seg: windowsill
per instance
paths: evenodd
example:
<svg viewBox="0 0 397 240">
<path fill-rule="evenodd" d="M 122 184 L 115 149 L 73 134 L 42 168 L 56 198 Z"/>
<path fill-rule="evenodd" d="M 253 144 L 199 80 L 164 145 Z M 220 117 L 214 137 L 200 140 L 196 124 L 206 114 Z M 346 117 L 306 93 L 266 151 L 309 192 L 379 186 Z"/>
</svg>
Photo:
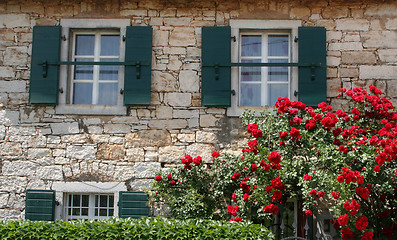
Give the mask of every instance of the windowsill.
<svg viewBox="0 0 397 240">
<path fill-rule="evenodd" d="M 245 111 L 250 110 L 248 111 L 253 111 L 255 116 L 260 116 L 260 113 L 265 111 L 266 112 L 270 112 L 275 108 L 268 106 L 264 106 L 262 107 L 229 107 L 227 110 L 227 116 L 233 117 L 234 116 L 239 117 L 237 116 L 241 116 Z"/>
<path fill-rule="evenodd" d="M 126 115 L 127 113 L 127 107 L 123 106 L 103 105 L 82 105 L 66 104 L 64 105 L 58 105 L 55 110 L 57 115 L 58 114 L 83 115 Z"/>
</svg>

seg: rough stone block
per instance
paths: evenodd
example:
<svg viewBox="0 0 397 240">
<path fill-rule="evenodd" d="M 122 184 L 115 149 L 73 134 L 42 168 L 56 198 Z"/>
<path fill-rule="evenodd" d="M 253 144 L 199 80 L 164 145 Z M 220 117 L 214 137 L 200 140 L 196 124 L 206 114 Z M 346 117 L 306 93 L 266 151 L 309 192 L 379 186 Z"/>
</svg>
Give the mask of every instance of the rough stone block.
<svg viewBox="0 0 397 240">
<path fill-rule="evenodd" d="M 206 163 L 212 162 L 212 154 L 215 150 L 215 147 L 211 144 L 207 144 L 195 143 L 186 147 L 186 153 L 191 155 L 193 158 L 197 156 L 201 156 L 204 162 L 208 162 Z"/>
<path fill-rule="evenodd" d="M 211 132 L 197 131 L 196 134 L 196 142 L 201 143 L 206 143 L 215 144 L 217 142 L 217 138 L 216 134 Z"/>
<path fill-rule="evenodd" d="M 66 157 L 68 158 L 82 160 L 91 160 L 95 159 L 96 155 L 96 150 L 94 146 L 90 145 L 78 146 L 80 145 L 70 145 L 72 146 L 67 146 L 66 153 Z"/>
<path fill-rule="evenodd" d="M 5 176 L 34 176 L 35 174 L 36 168 L 36 164 L 29 161 L 5 161 L 3 164 L 2 170 L 2 174 Z"/>
<path fill-rule="evenodd" d="M 45 148 L 29 148 L 28 151 L 28 158 L 31 159 L 35 159 L 39 158 L 50 157 L 52 154 L 51 149 Z"/>
<path fill-rule="evenodd" d="M 123 145 L 108 144 L 104 143 L 103 144 L 99 144 L 96 156 L 98 160 L 117 160 L 124 159 L 125 152 L 124 147 Z"/>
<path fill-rule="evenodd" d="M 6 176 L 0 176 L 0 191 L 5 192 L 10 192 L 21 193 L 26 191 L 27 179 L 26 177 Z"/>
<path fill-rule="evenodd" d="M 168 44 L 169 35 L 169 31 L 165 31 L 155 30 L 154 32 L 153 41 L 153 45 L 154 47 L 161 46 L 167 46 Z"/>
<path fill-rule="evenodd" d="M 157 172 L 161 169 L 161 164 L 158 162 L 136 162 L 134 166 L 135 178 L 139 179 L 146 178 L 153 178 L 155 177 Z"/>
<path fill-rule="evenodd" d="M 397 18 L 392 18 L 394 19 L 388 19 L 385 24 L 385 28 L 389 30 L 397 30 Z"/>
<path fill-rule="evenodd" d="M 322 10 L 322 17 L 325 19 L 331 19 L 342 18 L 347 17 L 349 12 L 349 8 L 345 6 L 337 6 L 339 7 L 334 6 L 332 7 L 327 7 Z"/>
<path fill-rule="evenodd" d="M 180 70 L 179 76 L 180 88 L 182 92 L 197 92 L 199 91 L 200 83 L 198 73 L 192 70 L 182 70 L 181 72 Z"/>
<path fill-rule="evenodd" d="M 187 121 L 183 119 L 176 119 L 171 121 L 169 120 L 150 120 L 149 123 L 149 127 L 155 129 L 183 129 L 187 127 Z"/>
<path fill-rule="evenodd" d="M 141 148 L 128 148 L 130 149 L 126 149 L 126 159 L 129 161 L 137 162 L 141 162 L 144 161 L 144 154 L 145 154 L 143 149 Z"/>
<path fill-rule="evenodd" d="M 199 110 L 181 110 L 175 109 L 173 112 L 173 118 L 188 118 L 186 119 L 194 118 L 198 118 L 199 116 Z"/>
<path fill-rule="evenodd" d="M 388 48 L 397 49 L 397 31 L 367 31 L 369 32 L 365 32 L 361 33 L 361 38 L 363 41 L 363 46 L 366 48 L 377 48 L 375 49 L 382 48 Z"/>
<path fill-rule="evenodd" d="M 203 127 L 212 127 L 216 126 L 216 123 L 218 119 L 211 114 L 207 114 L 205 115 L 201 115 L 200 118 L 200 126 Z"/>
<path fill-rule="evenodd" d="M 13 68 L 11 67 L 0 66 L 0 78 L 11 78 L 15 77 L 15 73 Z"/>
<path fill-rule="evenodd" d="M 131 127 L 129 125 L 123 124 L 104 124 L 104 133 L 129 133 L 131 131 Z"/>
<path fill-rule="evenodd" d="M 25 27 L 29 27 L 30 25 L 30 19 L 28 14 L 1 14 L 0 17 L 0 28 L 8 28 Z"/>
<path fill-rule="evenodd" d="M 22 156 L 22 146 L 20 143 L 4 142 L 5 143 L 0 143 L 0 156 Z"/>
<path fill-rule="evenodd" d="M 58 165 L 53 165 L 55 166 L 46 166 L 38 167 L 37 170 L 37 176 L 38 176 L 43 180 L 59 180 L 57 181 L 63 180 L 63 175 L 62 166 Z"/>
<path fill-rule="evenodd" d="M 388 79 L 392 80 L 393 79 L 397 79 L 397 66 L 360 66 L 360 79 Z"/>
<path fill-rule="evenodd" d="M 309 18 L 311 14 L 311 12 L 310 8 L 304 7 L 294 7 L 290 9 L 290 17 L 294 19 L 300 19 Z"/>
<path fill-rule="evenodd" d="M 53 134 L 55 135 L 74 134 L 79 133 L 79 127 L 77 122 L 72 122 L 74 123 L 52 123 L 50 124 L 52 131 Z"/>
<path fill-rule="evenodd" d="M 136 179 L 132 181 L 128 184 L 131 186 L 132 191 L 145 191 L 150 190 L 151 182 L 154 180 L 150 179 Z"/>
<path fill-rule="evenodd" d="M 196 42 L 194 28 L 190 27 L 175 27 L 171 33 L 169 38 L 169 42 L 170 46 L 195 46 Z"/>
<path fill-rule="evenodd" d="M 336 22 L 336 28 L 337 30 L 350 31 L 368 31 L 369 29 L 369 21 L 364 19 L 337 19 Z"/>
<path fill-rule="evenodd" d="M 0 121 L 3 125 L 8 126 L 14 126 L 19 124 L 19 113 L 18 111 L 4 110 L 0 110 Z M 12 132 L 12 134 L 18 134 L 18 132 Z M 35 129 L 33 128 L 28 128 L 31 129 Z M 1 85 L 1 81 L 0 83 Z"/>
<path fill-rule="evenodd" d="M 190 106 L 192 102 L 192 98 L 191 93 L 179 93 L 176 92 L 172 93 L 167 93 L 165 96 L 165 103 L 171 106 L 178 107 L 183 107 Z"/>
<path fill-rule="evenodd" d="M 26 81 L 21 81 L 17 80 L 7 81 L 0 80 L 0 93 L 3 92 L 7 93 L 18 92 L 16 93 L 26 92 Z"/>
<path fill-rule="evenodd" d="M 156 109 L 156 117 L 159 119 L 170 119 L 170 120 L 172 119 L 173 109 L 172 107 L 164 106 L 157 106 Z"/>
<path fill-rule="evenodd" d="M 365 16 L 371 17 L 380 16 L 378 17 L 393 16 L 397 16 L 396 5 L 394 4 L 385 4 L 381 3 L 379 4 L 372 4 L 367 7 L 364 13 Z"/>
<path fill-rule="evenodd" d="M 176 18 L 164 18 L 164 25 L 167 26 L 189 26 L 191 21 L 191 18 L 189 17 L 180 17 Z"/>
<path fill-rule="evenodd" d="M 396 64 L 397 62 L 397 49 L 379 49 L 378 52 L 380 61 L 391 64 Z"/>
<path fill-rule="evenodd" d="M 4 63 L 5 65 L 22 66 L 26 66 L 28 62 L 28 48 L 24 46 L 19 46 L 21 47 L 7 47 L 5 52 L 4 55 Z"/>
<path fill-rule="evenodd" d="M 353 52 L 342 52 L 342 64 L 351 64 L 355 65 L 360 64 L 376 64 L 377 59 L 376 58 L 375 54 L 373 52 L 355 51 Z"/>
<path fill-rule="evenodd" d="M 339 68 L 339 77 L 346 78 L 346 77 L 351 78 L 357 78 L 359 75 L 359 69 L 357 68 Z"/>
<path fill-rule="evenodd" d="M 165 130 L 144 130 L 140 131 L 126 134 L 125 138 L 126 146 L 139 147 L 161 146 L 171 145 L 171 136 L 169 132 Z"/>
<path fill-rule="evenodd" d="M 135 174 L 133 165 L 116 165 L 114 171 L 113 179 L 117 181 L 126 181 L 133 178 Z"/>
<path fill-rule="evenodd" d="M 165 147 L 160 147 L 159 150 L 159 162 L 164 163 L 180 163 L 180 159 L 184 157 L 185 155 L 186 148 L 183 146 L 167 146 Z"/>
<path fill-rule="evenodd" d="M 175 77 L 169 73 L 162 72 L 158 71 L 152 71 L 152 91 L 163 92 L 172 92 L 177 91 L 177 81 Z"/>
</svg>

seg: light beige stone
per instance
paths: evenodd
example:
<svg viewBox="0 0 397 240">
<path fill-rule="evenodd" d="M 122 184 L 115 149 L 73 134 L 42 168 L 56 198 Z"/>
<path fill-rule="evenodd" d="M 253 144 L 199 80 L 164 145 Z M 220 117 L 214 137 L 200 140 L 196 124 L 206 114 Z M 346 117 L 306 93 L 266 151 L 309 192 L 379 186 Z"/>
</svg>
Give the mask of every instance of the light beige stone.
<svg viewBox="0 0 397 240">
<path fill-rule="evenodd" d="M 180 70 L 180 69 L 182 65 L 182 61 L 179 60 L 178 56 L 171 56 L 169 59 L 169 63 L 167 65 L 168 70 L 175 71 Z"/>
<path fill-rule="evenodd" d="M 128 10 L 121 10 L 120 13 L 121 16 L 138 16 L 142 17 L 147 16 L 148 13 L 147 10 L 130 9 Z"/>
<path fill-rule="evenodd" d="M 104 133 L 127 133 L 131 131 L 131 127 L 129 125 L 123 124 L 104 124 Z"/>
<path fill-rule="evenodd" d="M 194 46 L 196 43 L 194 28 L 192 27 L 175 27 L 171 32 L 169 39 L 169 42 L 170 46 Z"/>
<path fill-rule="evenodd" d="M 218 119 L 211 114 L 207 114 L 205 115 L 200 115 L 200 126 L 203 127 L 212 127 L 216 126 L 216 123 Z"/>
<path fill-rule="evenodd" d="M 351 78 L 357 78 L 359 76 L 359 72 L 358 68 L 340 68 L 339 71 L 339 77 L 346 78 L 346 77 Z"/>
<path fill-rule="evenodd" d="M 167 146 L 165 147 L 160 147 L 159 150 L 159 162 L 164 163 L 180 163 L 180 159 L 184 157 L 186 150 L 187 149 L 183 146 Z"/>
<path fill-rule="evenodd" d="M 180 142 L 187 143 L 185 142 L 190 143 L 195 142 L 195 134 L 179 134 L 178 133 L 177 138 Z"/>
<path fill-rule="evenodd" d="M 331 51 L 339 51 L 356 50 L 363 50 L 363 44 L 360 42 L 338 42 L 336 43 L 329 43 L 328 50 Z"/>
<path fill-rule="evenodd" d="M 355 51 L 353 52 L 342 52 L 342 64 L 351 64 L 355 65 L 360 64 L 376 64 L 376 57 L 374 53 L 373 52 Z"/>
<path fill-rule="evenodd" d="M 15 77 L 15 73 L 13 68 L 12 67 L 8 67 L 0 66 L 0 78 L 11 78 Z"/>
<path fill-rule="evenodd" d="M 332 41 L 341 40 L 342 36 L 342 32 L 340 31 L 327 31 L 326 35 L 327 41 Z"/>
<path fill-rule="evenodd" d="M 378 50 L 378 52 L 380 61 L 390 64 L 396 64 L 397 62 L 397 49 L 382 49 Z"/>
<path fill-rule="evenodd" d="M 198 131 L 196 133 L 196 142 L 201 143 L 206 143 L 215 144 L 217 142 L 217 138 L 216 134 L 212 132 Z"/>
<path fill-rule="evenodd" d="M 169 35 L 169 31 L 167 31 L 155 30 L 153 35 L 153 45 L 154 47 L 161 46 L 167 46 L 168 44 Z"/>
<path fill-rule="evenodd" d="M 369 21 L 364 19 L 337 19 L 336 22 L 336 28 L 337 30 L 350 31 L 368 31 L 369 27 Z"/>
<path fill-rule="evenodd" d="M 328 56 L 327 59 L 327 66 L 329 66 L 334 67 L 339 66 L 340 62 L 340 58 L 338 57 L 334 57 Z"/>
<path fill-rule="evenodd" d="M 309 18 L 311 14 L 311 12 L 310 8 L 306 7 L 292 7 L 290 10 L 290 17 L 294 19 L 300 19 Z"/>
<path fill-rule="evenodd" d="M 192 98 L 191 93 L 184 93 L 172 92 L 174 93 L 169 93 L 165 94 L 165 103 L 171 106 L 178 107 L 186 106 L 190 106 L 192 102 Z"/>
<path fill-rule="evenodd" d="M 168 130 L 177 129 L 183 129 L 187 127 L 187 121 L 183 119 L 176 119 L 171 121 L 167 120 L 150 120 L 149 123 L 149 127 L 153 129 L 170 129 Z"/>
<path fill-rule="evenodd" d="M 179 110 L 175 109 L 173 112 L 173 118 L 198 118 L 199 116 L 199 111 L 197 110 Z"/>
<path fill-rule="evenodd" d="M 397 66 L 360 66 L 360 79 L 388 79 L 392 80 L 393 79 L 397 79 Z"/>
<path fill-rule="evenodd" d="M 156 117 L 159 119 L 167 119 L 171 120 L 172 118 L 173 112 L 173 108 L 168 106 L 157 106 L 156 109 Z"/>
<path fill-rule="evenodd" d="M 193 158 L 201 155 L 203 162 L 208 162 L 206 163 L 212 162 L 212 154 L 215 150 L 215 147 L 211 144 L 195 143 L 186 147 L 186 153 L 191 155 Z"/>
<path fill-rule="evenodd" d="M 141 148 L 129 148 L 127 149 L 126 150 L 126 159 L 129 161 L 137 162 L 141 162 L 144 161 L 144 150 Z"/>
<path fill-rule="evenodd" d="M 176 18 L 164 18 L 164 25 L 167 26 L 189 26 L 190 24 L 191 18 L 187 17 L 180 17 Z"/>
<path fill-rule="evenodd" d="M 345 6 L 335 6 L 331 7 L 327 7 L 322 10 L 322 17 L 326 19 L 330 19 L 343 18 L 347 17 L 347 16 L 349 12 L 349 8 Z"/>
<path fill-rule="evenodd" d="M 339 92 L 338 90 L 342 87 L 342 85 L 340 79 L 336 78 L 329 78 L 331 79 L 327 79 L 327 97 L 334 97 L 338 96 Z"/>
<path fill-rule="evenodd" d="M 388 19 L 385 24 L 385 28 L 389 30 L 397 30 L 397 18 L 392 18 L 394 19 Z"/>
<path fill-rule="evenodd" d="M 99 144 L 98 147 L 96 155 L 96 158 L 99 160 L 117 160 L 124 159 L 125 152 L 124 147 L 123 145 L 110 144 L 102 143 L 104 144 Z"/>
<path fill-rule="evenodd" d="M 390 48 L 397 49 L 397 31 L 368 31 L 370 32 L 365 32 L 361 33 L 361 38 L 363 41 L 363 46 L 366 48 Z"/>
<path fill-rule="evenodd" d="M 397 16 L 396 5 L 397 4 L 389 4 L 379 3 L 377 4 L 372 4 L 365 9 L 364 15 L 369 17 L 373 17 L 377 16 L 381 17 L 390 16 Z"/>
<path fill-rule="evenodd" d="M 29 15 L 27 14 L 0 14 L 0 28 L 9 28 L 24 27 L 28 27 L 30 26 L 30 22 Z"/>
<path fill-rule="evenodd" d="M 125 138 L 126 146 L 139 147 L 161 146 L 171 145 L 171 136 L 169 132 L 165 130 L 142 130 L 140 131 L 126 134 Z"/>
<path fill-rule="evenodd" d="M 165 92 L 173 92 L 177 90 L 177 81 L 175 77 L 172 74 L 158 71 L 152 71 L 152 91 Z"/>
<path fill-rule="evenodd" d="M 198 73 L 192 70 L 182 70 L 181 72 L 180 70 L 179 76 L 180 88 L 182 92 L 198 92 L 199 90 L 200 85 Z"/>
</svg>

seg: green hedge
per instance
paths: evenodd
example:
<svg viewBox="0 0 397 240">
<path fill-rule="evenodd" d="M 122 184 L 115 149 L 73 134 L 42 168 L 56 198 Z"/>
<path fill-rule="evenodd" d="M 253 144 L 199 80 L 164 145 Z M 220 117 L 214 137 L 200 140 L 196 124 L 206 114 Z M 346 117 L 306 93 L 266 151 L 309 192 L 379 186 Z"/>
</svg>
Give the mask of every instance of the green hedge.
<svg viewBox="0 0 397 240">
<path fill-rule="evenodd" d="M 58 221 L 52 222 L 21 220 L 15 221 L 0 221 L 0 235 L 2 240 L 8 239 L 13 240 L 38 239 L 42 240 L 55 239 L 96 239 L 100 240 L 107 239 L 135 239 L 168 239 L 172 240 L 185 239 L 273 239 L 273 234 L 266 228 L 260 225 L 245 223 L 229 222 L 205 220 L 180 220 L 156 218 L 124 219 L 115 218 L 108 220 L 99 220 L 87 221 L 83 220 L 69 221 Z"/>
</svg>

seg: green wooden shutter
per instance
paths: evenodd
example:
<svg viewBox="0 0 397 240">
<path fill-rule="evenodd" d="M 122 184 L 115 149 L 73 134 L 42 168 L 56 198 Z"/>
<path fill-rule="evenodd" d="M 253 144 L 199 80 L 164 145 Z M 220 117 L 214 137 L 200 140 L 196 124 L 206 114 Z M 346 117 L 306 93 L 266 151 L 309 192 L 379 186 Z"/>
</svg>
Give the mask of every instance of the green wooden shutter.
<svg viewBox="0 0 397 240">
<path fill-rule="evenodd" d="M 299 67 L 299 77 L 298 92 L 299 100 L 309 106 L 317 106 L 321 102 L 325 102 L 327 89 L 326 84 L 326 29 L 323 27 L 299 27 L 298 31 L 299 59 L 299 63 L 321 63 L 321 67 L 316 67 L 312 69 L 311 67 Z"/>
<path fill-rule="evenodd" d="M 124 105 L 129 106 L 145 106 L 150 105 L 151 75 L 152 47 L 152 27 L 146 26 L 127 26 L 126 31 L 126 39 L 125 62 L 140 63 L 140 66 L 125 66 L 124 91 Z"/>
<path fill-rule="evenodd" d="M 231 68 L 226 66 L 222 67 L 214 67 L 215 64 L 231 64 L 231 30 L 230 26 L 223 26 L 221 27 L 202 27 L 202 89 L 201 87 L 202 94 L 202 106 L 209 106 L 207 107 L 216 106 L 223 107 L 231 105 Z"/>
<path fill-rule="evenodd" d="M 54 221 L 55 199 L 55 191 L 51 190 L 27 190 L 26 196 L 25 219 L 33 220 Z"/>
<path fill-rule="evenodd" d="M 60 50 L 61 28 L 60 26 L 34 26 L 33 31 L 33 38 L 31 62 L 30 88 L 29 95 L 29 104 L 49 105 L 53 105 L 57 104 L 58 96 L 59 70 L 59 65 L 48 65 L 43 68 L 43 65 L 38 65 L 44 62 L 58 62 L 60 59 Z"/>
<path fill-rule="evenodd" d="M 139 218 L 143 216 L 148 216 L 149 212 L 149 209 L 147 205 L 148 199 L 148 195 L 143 192 L 125 191 L 123 191 L 119 193 L 119 217 L 124 218 L 129 218 L 127 217 L 135 218 Z"/>
</svg>

